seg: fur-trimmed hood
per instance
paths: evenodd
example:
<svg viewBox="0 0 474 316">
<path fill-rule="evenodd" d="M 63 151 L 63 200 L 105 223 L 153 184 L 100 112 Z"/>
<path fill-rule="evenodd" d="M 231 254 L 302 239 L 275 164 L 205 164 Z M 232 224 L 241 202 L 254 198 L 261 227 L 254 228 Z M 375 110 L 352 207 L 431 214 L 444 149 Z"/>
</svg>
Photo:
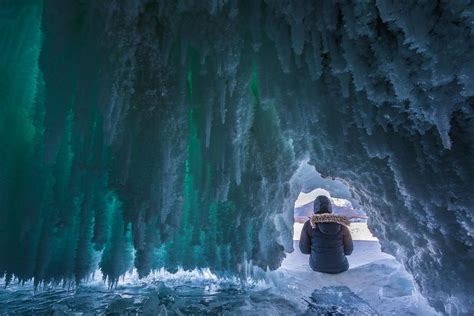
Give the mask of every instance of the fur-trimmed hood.
<svg viewBox="0 0 474 316">
<path fill-rule="evenodd" d="M 327 213 L 323 214 L 313 214 L 311 218 L 310 219 L 310 223 L 313 229 L 314 228 L 316 227 L 316 223 L 335 223 L 343 225 L 347 227 L 350 226 L 350 221 L 345 217 L 344 216 Z"/>
</svg>

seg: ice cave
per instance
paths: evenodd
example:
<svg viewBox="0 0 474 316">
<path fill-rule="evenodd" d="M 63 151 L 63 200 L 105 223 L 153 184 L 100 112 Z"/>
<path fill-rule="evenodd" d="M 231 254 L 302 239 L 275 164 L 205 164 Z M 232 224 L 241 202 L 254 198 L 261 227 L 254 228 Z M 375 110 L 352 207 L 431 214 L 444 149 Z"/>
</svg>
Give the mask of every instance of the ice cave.
<svg viewBox="0 0 474 316">
<path fill-rule="evenodd" d="M 474 315 L 474 2 L 470 0 L 105 0 L 0 0 L 0 314 L 46 314 L 259 315 L 410 315 Z M 301 191 L 305 194 L 321 187 L 336 197 L 346 199 L 366 213 L 372 242 L 356 243 L 348 271 L 333 276 L 309 270 L 307 259 L 294 247 L 295 203 Z"/>
</svg>

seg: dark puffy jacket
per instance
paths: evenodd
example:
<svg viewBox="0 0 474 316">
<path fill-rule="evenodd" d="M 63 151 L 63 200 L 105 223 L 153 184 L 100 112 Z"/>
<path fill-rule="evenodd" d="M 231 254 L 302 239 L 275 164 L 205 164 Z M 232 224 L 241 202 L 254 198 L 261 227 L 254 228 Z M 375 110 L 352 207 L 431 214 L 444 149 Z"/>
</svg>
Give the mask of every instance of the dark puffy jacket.
<svg viewBox="0 0 474 316">
<path fill-rule="evenodd" d="M 353 250 L 353 244 L 349 228 L 336 222 L 314 222 L 313 220 L 308 220 L 303 227 L 299 244 L 300 249 L 303 254 L 310 254 L 309 264 L 313 270 L 326 273 L 339 273 L 348 270 L 349 266 L 346 256 L 351 254 Z M 313 221 L 314 229 L 310 222 Z M 331 214 L 334 218 L 340 216 L 335 216 Z"/>
</svg>

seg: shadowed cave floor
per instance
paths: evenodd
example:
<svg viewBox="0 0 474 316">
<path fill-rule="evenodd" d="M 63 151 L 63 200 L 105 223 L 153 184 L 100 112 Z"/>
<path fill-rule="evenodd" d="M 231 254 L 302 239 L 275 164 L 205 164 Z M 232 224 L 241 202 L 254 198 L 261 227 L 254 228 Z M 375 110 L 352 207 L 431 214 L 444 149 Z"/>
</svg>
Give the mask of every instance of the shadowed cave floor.
<svg viewBox="0 0 474 316">
<path fill-rule="evenodd" d="M 295 241 L 295 251 L 287 256 L 279 270 L 265 273 L 265 279 L 260 281 L 250 279 L 243 284 L 232 278 L 225 279 L 219 278 L 207 271 L 195 272 L 180 272 L 174 275 L 161 271 L 143 280 L 138 280 L 134 274 L 128 275 L 114 290 L 108 290 L 99 277 L 75 290 L 69 290 L 54 288 L 33 292 L 31 285 L 21 286 L 15 285 L 0 289 L 0 314 L 87 315 L 101 314 L 132 315 L 139 313 L 154 315 L 178 315 L 182 314 L 209 315 L 343 315 L 360 314 L 399 315 L 435 315 L 434 311 L 427 305 L 425 300 L 415 292 L 409 275 L 391 256 L 381 252 L 378 241 L 368 241 L 356 240 L 354 253 L 349 258 L 351 270 L 338 275 L 329 275 L 313 272 L 307 264 L 308 256 L 301 254 Z"/>
</svg>

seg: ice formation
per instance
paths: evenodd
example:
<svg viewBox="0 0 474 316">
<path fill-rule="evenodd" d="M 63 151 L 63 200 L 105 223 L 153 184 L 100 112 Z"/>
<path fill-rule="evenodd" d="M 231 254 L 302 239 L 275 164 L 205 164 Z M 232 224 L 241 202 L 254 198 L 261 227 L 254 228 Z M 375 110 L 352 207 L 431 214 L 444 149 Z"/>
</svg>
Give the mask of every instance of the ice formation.
<svg viewBox="0 0 474 316">
<path fill-rule="evenodd" d="M 471 1 L 287 1 L 283 0 L 135 1 L 25 1 L 4 0 L 0 7 L 0 147 L 0 270 L 7 281 L 76 282 L 86 279 L 98 266 L 111 284 L 134 265 L 141 277 L 163 266 L 168 269 L 208 267 L 215 271 L 237 271 L 244 262 L 275 270 L 292 246 L 293 203 L 305 184 L 297 171 L 306 159 L 322 176 L 343 179 L 371 219 L 369 225 L 385 249 L 403 263 L 426 298 L 439 312 L 450 313 L 473 313 L 474 171 L 474 58 L 474 6 Z"/>
</svg>

